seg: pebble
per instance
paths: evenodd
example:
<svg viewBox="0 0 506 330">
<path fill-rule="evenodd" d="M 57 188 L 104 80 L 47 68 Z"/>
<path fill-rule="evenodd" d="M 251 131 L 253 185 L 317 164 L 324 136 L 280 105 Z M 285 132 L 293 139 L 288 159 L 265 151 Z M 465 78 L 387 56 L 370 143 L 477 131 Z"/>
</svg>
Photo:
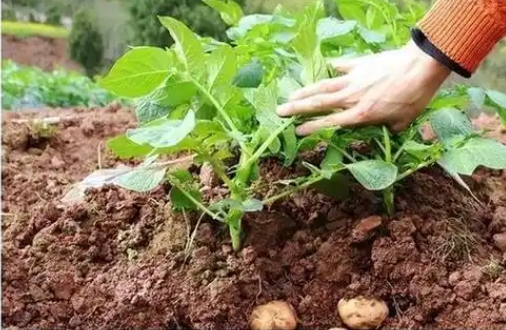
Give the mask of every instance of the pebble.
<svg viewBox="0 0 506 330">
<path fill-rule="evenodd" d="M 493 235 L 493 239 L 495 246 L 503 252 L 506 252 L 506 233 L 502 233 L 498 234 Z"/>
</svg>

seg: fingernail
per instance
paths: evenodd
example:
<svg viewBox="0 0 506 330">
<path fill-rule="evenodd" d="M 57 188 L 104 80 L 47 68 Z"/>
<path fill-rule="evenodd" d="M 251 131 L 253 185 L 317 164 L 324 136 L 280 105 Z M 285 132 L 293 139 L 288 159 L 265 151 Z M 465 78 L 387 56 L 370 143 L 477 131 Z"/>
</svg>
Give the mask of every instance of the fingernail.
<svg viewBox="0 0 506 330">
<path fill-rule="evenodd" d="M 300 127 L 296 127 L 295 131 L 296 135 L 301 136 L 305 136 L 309 134 L 304 127 L 305 126 L 298 126 Z"/>
<path fill-rule="evenodd" d="M 279 116 L 285 116 L 289 114 L 288 109 L 288 108 L 287 104 L 283 104 L 278 107 L 276 111 Z"/>
</svg>

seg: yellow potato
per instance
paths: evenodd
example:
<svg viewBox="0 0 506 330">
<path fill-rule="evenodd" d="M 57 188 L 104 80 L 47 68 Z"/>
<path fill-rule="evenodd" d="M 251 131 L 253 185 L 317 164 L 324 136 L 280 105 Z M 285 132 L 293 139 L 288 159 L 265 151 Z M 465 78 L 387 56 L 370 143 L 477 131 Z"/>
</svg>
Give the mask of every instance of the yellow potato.
<svg viewBox="0 0 506 330">
<path fill-rule="evenodd" d="M 297 325 L 297 319 L 293 307 L 289 304 L 283 301 L 273 301 L 266 304 L 258 306 L 254 309 L 250 317 L 250 328 L 253 330 L 294 330 Z"/>
<path fill-rule="evenodd" d="M 361 330 L 365 330 L 376 329 L 384 322 L 387 317 L 389 312 L 387 304 L 383 301 L 375 299 L 371 299 L 360 296 L 352 299 L 341 299 L 338 304 L 338 313 L 343 322 L 352 329 Z"/>
</svg>

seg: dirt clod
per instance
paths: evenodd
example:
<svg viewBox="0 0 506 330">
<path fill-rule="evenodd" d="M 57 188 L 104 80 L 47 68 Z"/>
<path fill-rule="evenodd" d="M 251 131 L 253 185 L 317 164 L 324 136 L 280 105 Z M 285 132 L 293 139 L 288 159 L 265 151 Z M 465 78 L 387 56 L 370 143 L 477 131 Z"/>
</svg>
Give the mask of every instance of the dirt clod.
<svg viewBox="0 0 506 330">
<path fill-rule="evenodd" d="M 302 329 L 327 329 L 344 325 L 335 310 L 342 297 L 374 297 L 387 303 L 390 311 L 382 326 L 389 329 L 452 329 L 503 330 L 505 325 L 506 273 L 495 265 L 504 266 L 501 252 L 493 245 L 493 236 L 504 232 L 500 209 L 506 207 L 506 174 L 502 171 L 480 170 L 467 182 L 473 191 L 487 205 L 481 205 L 436 167 L 420 171 L 403 181 L 396 192 L 397 213 L 390 218 L 383 216 L 379 196 L 350 181 L 350 198 L 338 201 L 310 189 L 278 203 L 263 212 L 249 213 L 244 218 L 244 249 L 238 253 L 232 252 L 226 226 L 204 216 L 196 230 L 200 213 L 174 213 L 167 196 L 171 188 L 164 183 L 149 193 L 135 193 L 111 186 L 88 190 L 83 201 L 73 206 L 62 206 L 59 201 L 73 183 L 81 180 L 95 169 L 137 164 L 139 160 L 120 160 L 110 153 L 103 141 L 135 126 L 133 110 L 112 106 L 107 108 L 54 110 L 21 113 L 7 112 L 3 116 L 2 196 L 2 328 L 27 329 L 203 329 L 247 329 L 253 307 L 271 301 L 285 301 L 297 311 L 298 327 Z M 52 124 L 57 128 L 50 138 L 34 139 L 26 125 L 32 118 L 70 118 Z M 293 172 L 273 160 L 261 164 L 262 177 L 278 181 Z M 212 197 L 228 195 L 220 186 L 210 188 Z M 382 225 L 373 229 L 359 230 L 361 221 Z M 357 244 L 352 234 L 366 239 Z M 489 274 L 489 265 L 495 266 L 492 278 Z"/>
<path fill-rule="evenodd" d="M 500 250 L 504 252 L 506 252 L 506 232 L 504 233 L 496 234 L 493 236 L 493 240 L 496 247 Z"/>
<path fill-rule="evenodd" d="M 352 232 L 352 235 L 354 242 L 359 243 L 367 240 L 373 236 L 375 230 L 379 228 L 382 224 L 382 218 L 379 216 L 371 216 L 361 220 L 354 228 Z"/>
</svg>

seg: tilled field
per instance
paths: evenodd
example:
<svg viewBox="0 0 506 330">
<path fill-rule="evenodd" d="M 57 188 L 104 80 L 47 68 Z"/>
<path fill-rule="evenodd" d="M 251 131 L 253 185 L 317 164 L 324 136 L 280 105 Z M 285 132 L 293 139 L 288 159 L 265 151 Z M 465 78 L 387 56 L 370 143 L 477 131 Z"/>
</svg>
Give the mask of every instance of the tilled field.
<svg viewBox="0 0 506 330">
<path fill-rule="evenodd" d="M 397 194 L 395 217 L 387 218 L 381 211 L 381 200 L 372 193 L 352 184 L 350 198 L 340 202 L 311 191 L 293 196 L 261 213 L 248 215 L 245 221 L 245 247 L 238 255 L 232 252 L 226 229 L 206 217 L 199 225 L 192 245 L 187 241 L 198 220 L 194 215 L 172 214 L 167 196 L 170 187 L 166 184 L 147 194 L 132 193 L 115 187 L 105 187 L 88 192 L 85 203 L 63 207 L 59 201 L 71 184 L 82 179 L 94 169 L 112 167 L 119 163 L 104 148 L 105 139 L 135 125 L 133 116 L 126 110 L 111 106 L 103 109 L 52 110 L 22 115 L 11 113 L 4 115 L 2 145 L 3 287 L 2 326 L 22 329 L 247 329 L 249 314 L 256 305 L 277 299 L 291 303 L 298 314 L 300 329 L 326 329 L 343 326 L 336 311 L 338 299 L 360 295 L 376 297 L 388 302 L 390 314 L 384 326 L 389 328 L 502 329 L 506 328 L 506 274 L 503 270 L 503 253 L 506 249 L 506 172 L 480 170 L 474 177 L 466 179 L 481 203 L 476 200 L 436 168 L 425 170 L 404 181 Z M 45 131 L 25 120 L 32 116 L 59 117 L 56 131 Z M 279 177 L 290 171 L 272 162 L 264 162 L 263 177 Z M 495 129 L 495 137 L 505 137 L 496 122 L 482 119 L 481 124 Z"/>
</svg>

